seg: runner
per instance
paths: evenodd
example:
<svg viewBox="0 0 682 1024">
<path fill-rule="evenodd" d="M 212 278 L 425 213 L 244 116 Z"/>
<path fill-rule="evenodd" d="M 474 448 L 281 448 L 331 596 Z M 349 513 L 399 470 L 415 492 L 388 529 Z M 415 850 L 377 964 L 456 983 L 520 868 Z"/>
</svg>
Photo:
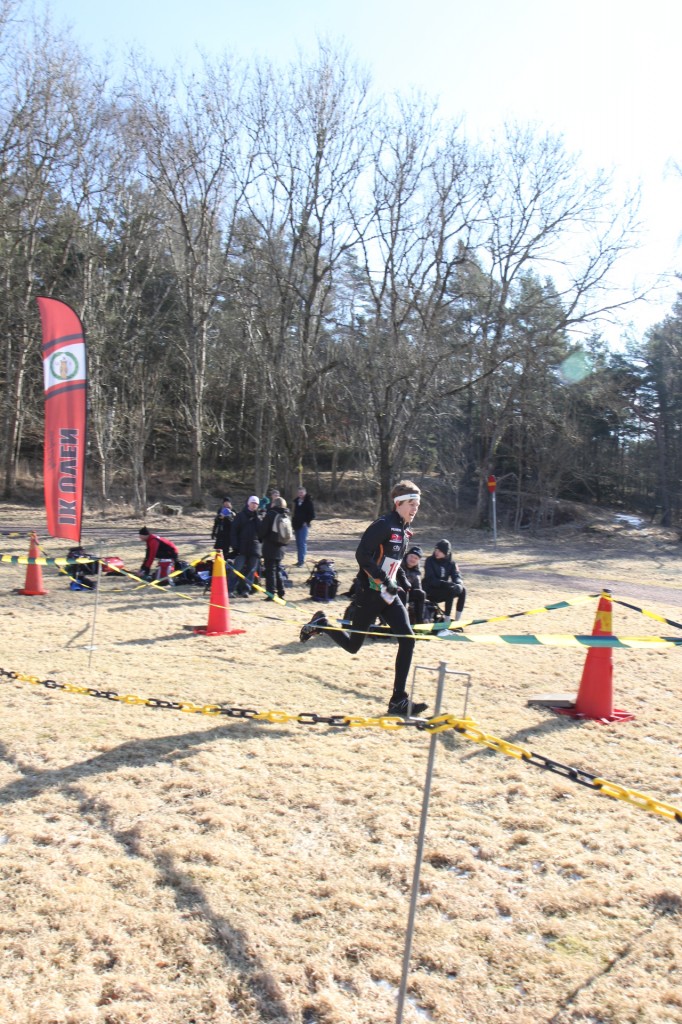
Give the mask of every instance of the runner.
<svg viewBox="0 0 682 1024">
<path fill-rule="evenodd" d="M 316 612 L 309 623 L 303 626 L 300 633 L 300 641 L 305 642 L 324 631 L 336 643 L 349 653 L 354 654 L 361 648 L 367 631 L 379 615 L 398 638 L 393 691 L 388 708 L 389 714 L 404 717 L 421 714 L 429 705 L 420 702 L 410 705 L 406 686 L 415 644 L 414 636 L 406 609 L 400 594 L 401 585 L 404 594 L 409 586 L 401 565 L 412 535 L 409 528 L 419 508 L 421 491 L 412 481 L 403 480 L 394 486 L 391 493 L 394 509 L 374 521 L 365 531 L 356 550 L 356 559 L 360 568 L 356 581 L 357 591 L 350 627 L 353 632 L 342 630 L 323 630 L 330 624 L 322 611 Z"/>
</svg>

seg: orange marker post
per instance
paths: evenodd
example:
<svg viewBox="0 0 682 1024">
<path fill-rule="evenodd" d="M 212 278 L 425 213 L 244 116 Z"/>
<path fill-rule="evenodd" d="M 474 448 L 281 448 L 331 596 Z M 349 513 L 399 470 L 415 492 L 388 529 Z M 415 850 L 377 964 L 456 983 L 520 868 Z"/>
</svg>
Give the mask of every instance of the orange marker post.
<svg viewBox="0 0 682 1024">
<path fill-rule="evenodd" d="M 25 596 L 37 596 L 44 595 L 48 592 L 44 589 L 43 583 L 41 566 L 34 564 L 28 564 L 27 569 L 24 588 L 19 590 L 18 593 Z M 36 533 L 31 533 L 28 559 L 39 559 L 40 553 Z"/>
<path fill-rule="evenodd" d="M 209 613 L 207 627 L 194 627 L 194 633 L 207 636 L 236 635 L 245 633 L 244 629 L 230 629 L 229 597 L 227 585 L 225 561 L 222 552 L 216 551 L 214 559 L 211 584 Z"/>
</svg>

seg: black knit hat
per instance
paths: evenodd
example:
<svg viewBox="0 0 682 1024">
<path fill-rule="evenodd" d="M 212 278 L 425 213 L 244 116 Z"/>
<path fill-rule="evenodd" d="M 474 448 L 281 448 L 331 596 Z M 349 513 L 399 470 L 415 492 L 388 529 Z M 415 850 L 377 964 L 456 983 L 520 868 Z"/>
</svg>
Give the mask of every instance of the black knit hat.
<svg viewBox="0 0 682 1024">
<path fill-rule="evenodd" d="M 423 552 L 421 548 L 417 545 L 416 545 L 409 548 L 406 553 L 406 556 L 412 554 L 416 555 L 421 558 L 423 556 Z"/>
<path fill-rule="evenodd" d="M 442 539 L 436 543 L 435 548 L 439 550 L 447 557 L 451 554 L 451 546 L 450 542 L 446 539 Z"/>
</svg>

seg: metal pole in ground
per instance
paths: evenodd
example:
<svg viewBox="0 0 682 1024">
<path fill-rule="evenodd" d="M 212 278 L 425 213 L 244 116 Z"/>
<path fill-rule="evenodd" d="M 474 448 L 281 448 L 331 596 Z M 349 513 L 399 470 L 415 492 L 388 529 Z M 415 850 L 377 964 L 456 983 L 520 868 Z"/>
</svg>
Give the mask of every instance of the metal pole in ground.
<svg viewBox="0 0 682 1024">
<path fill-rule="evenodd" d="M 102 560 L 100 556 L 97 563 L 97 577 L 93 615 L 91 637 L 91 641 L 89 646 L 88 669 L 90 669 L 91 665 L 93 651 L 96 649 L 94 645 L 95 632 L 97 616 L 100 589 L 102 578 Z"/>
<path fill-rule="evenodd" d="M 403 958 L 402 972 L 397 1005 L 396 1024 L 402 1024 L 408 977 L 419 889 L 420 874 L 423 855 L 433 773 L 438 735 L 431 733 L 421 813 L 412 883 L 410 903 Z M 440 713 L 446 675 L 461 675 L 467 677 L 467 687 L 465 701 L 465 709 L 467 704 L 470 685 L 470 675 L 464 672 L 449 671 L 445 662 L 441 662 L 438 669 L 438 681 L 434 712 L 434 717 Z M 417 668 L 422 668 L 428 671 L 437 671 L 430 666 L 415 666 L 415 677 Z M 414 687 L 414 676 L 413 677 L 412 690 Z"/>
</svg>

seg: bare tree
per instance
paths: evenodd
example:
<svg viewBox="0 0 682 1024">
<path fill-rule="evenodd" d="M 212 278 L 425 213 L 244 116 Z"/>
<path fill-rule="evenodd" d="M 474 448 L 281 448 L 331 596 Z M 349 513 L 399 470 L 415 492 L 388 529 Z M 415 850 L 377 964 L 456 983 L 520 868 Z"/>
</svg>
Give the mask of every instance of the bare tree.
<svg viewBox="0 0 682 1024">
<path fill-rule="evenodd" d="M 225 291 L 231 238 L 240 208 L 243 189 L 249 181 L 248 164 L 238 149 L 243 73 L 224 60 L 214 65 L 205 60 L 201 77 L 183 78 L 138 65 L 134 70 L 134 91 L 130 109 L 130 127 L 135 131 L 140 152 L 142 173 L 165 205 L 167 243 L 176 277 L 177 301 L 183 316 L 176 341 L 185 366 L 186 379 L 178 381 L 179 396 L 184 404 L 190 435 L 192 502 L 202 504 L 202 466 L 208 346 L 212 320 L 217 315 Z"/>
<path fill-rule="evenodd" d="M 288 487 L 308 445 L 312 396 L 319 380 L 338 364 L 330 334 L 334 278 L 342 258 L 358 242 L 349 213 L 365 167 L 369 113 L 367 80 L 343 52 L 321 43 L 315 61 L 301 59 L 282 74 L 269 65 L 259 67 L 246 126 L 253 139 L 255 176 L 246 194 L 254 241 L 239 268 L 241 283 L 236 283 L 250 353 L 258 372 L 263 410 L 256 413 L 255 449 L 262 455 L 256 469 L 256 486 L 265 486 L 270 470 L 274 430 L 283 460 L 284 485 Z"/>
<path fill-rule="evenodd" d="M 410 435 L 422 412 L 438 367 L 451 353 L 445 330 L 452 278 L 466 254 L 481 213 L 481 202 L 485 195 L 485 178 L 457 125 L 444 131 L 435 119 L 434 108 L 417 98 L 407 102 L 398 99 L 396 113 L 386 113 L 374 130 L 375 148 L 366 221 L 357 225 L 362 244 L 362 265 L 365 294 L 357 314 L 352 359 L 364 388 L 367 414 L 373 423 L 371 439 L 380 487 L 379 503 L 386 505 L 394 474 L 401 468 Z"/>
<path fill-rule="evenodd" d="M 602 172 L 589 178 L 580 172 L 577 158 L 567 153 L 560 138 L 513 125 L 507 129 L 503 145 L 490 155 L 491 186 L 488 191 L 487 220 L 478 250 L 480 261 L 488 275 L 489 285 L 481 315 L 476 350 L 478 360 L 477 375 L 486 382 L 478 397 L 481 408 L 478 505 L 481 515 L 486 503 L 485 479 L 494 463 L 496 447 L 506 427 L 513 379 L 503 368 L 512 366 L 527 341 L 537 343 L 531 332 L 519 328 L 517 313 L 524 273 L 551 274 L 556 322 L 541 329 L 549 339 L 565 331 L 586 329 L 625 303 L 609 290 L 610 274 L 619 259 L 635 242 L 637 227 L 637 201 L 635 195 L 616 207 L 609 180 Z M 534 309 L 525 302 L 525 318 L 530 325 Z M 542 290 L 537 292 L 538 310 L 546 303 Z M 493 397 L 496 390 L 505 395 L 502 404 Z M 491 381 L 491 374 L 499 372 L 501 380 Z"/>
<path fill-rule="evenodd" d="M 85 139 L 91 129 L 89 100 L 95 87 L 90 65 L 71 40 L 53 31 L 48 20 L 28 24 L 9 50 L 7 72 L 2 85 L 2 107 L 0 129 L 0 203 L 5 303 L 2 313 L 6 374 L 3 425 L 4 467 L 4 494 L 9 497 L 14 490 L 24 405 L 23 400 L 28 357 L 33 353 L 39 368 L 37 345 L 38 326 L 34 300 L 38 290 L 49 294 L 65 268 L 69 252 L 69 242 L 80 226 L 76 211 L 65 209 L 68 198 L 79 178 L 79 167 Z"/>
</svg>

